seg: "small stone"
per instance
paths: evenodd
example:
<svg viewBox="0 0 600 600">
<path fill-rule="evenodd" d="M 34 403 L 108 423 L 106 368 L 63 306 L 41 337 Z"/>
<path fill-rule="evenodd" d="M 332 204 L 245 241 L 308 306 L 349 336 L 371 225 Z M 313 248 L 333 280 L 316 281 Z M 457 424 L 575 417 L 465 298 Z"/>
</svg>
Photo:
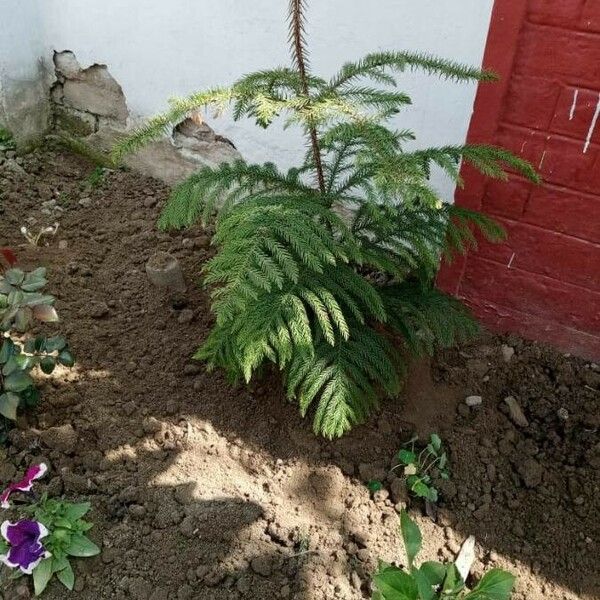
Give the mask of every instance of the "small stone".
<svg viewBox="0 0 600 600">
<path fill-rule="evenodd" d="M 148 434 L 157 433 L 162 430 L 162 425 L 160 421 L 154 417 L 148 417 L 143 420 L 142 425 L 144 432 Z"/>
<path fill-rule="evenodd" d="M 105 302 L 95 301 L 90 304 L 89 308 L 88 313 L 92 318 L 96 319 L 100 319 L 104 317 L 109 314 L 109 307 Z"/>
<path fill-rule="evenodd" d="M 185 365 L 184 370 L 184 375 L 190 376 L 198 374 L 200 372 L 201 368 L 199 365 L 192 363 Z"/>
<path fill-rule="evenodd" d="M 272 567 L 271 563 L 269 559 L 265 557 L 255 557 L 251 562 L 251 567 L 254 572 L 265 577 L 269 577 L 272 572 Z"/>
<path fill-rule="evenodd" d="M 156 198 L 152 197 L 147 197 L 144 201 L 143 203 L 144 207 L 149 208 L 151 208 L 155 206 L 157 202 Z"/>
<path fill-rule="evenodd" d="M 80 206 L 85 208 L 90 206 L 92 203 L 92 199 L 89 197 L 83 197 L 85 198 L 81 198 L 78 203 Z"/>
<path fill-rule="evenodd" d="M 467 406 L 472 407 L 478 406 L 482 404 L 482 396 L 479 396 L 474 395 L 466 397 L 465 402 Z"/>
<path fill-rule="evenodd" d="M 75 448 L 78 441 L 78 437 L 76 432 L 70 424 L 60 426 L 52 427 L 41 432 L 40 436 L 45 445 L 52 449 L 59 450 L 66 453 L 71 453 Z"/>
<path fill-rule="evenodd" d="M 392 499 L 395 504 L 402 503 L 407 504 L 409 500 L 409 496 L 405 480 L 399 477 L 395 477 L 392 481 L 390 485 L 390 491 Z"/>
<path fill-rule="evenodd" d="M 184 309 L 182 310 L 181 310 L 177 318 L 178 323 L 182 324 L 186 324 L 191 322 L 193 320 L 194 316 L 194 311 L 190 309 Z"/>
<path fill-rule="evenodd" d="M 515 352 L 514 348 L 508 345 L 504 344 L 501 347 L 501 351 L 504 361 L 508 363 L 512 358 L 514 356 Z"/>
<path fill-rule="evenodd" d="M 143 505 L 131 504 L 128 509 L 129 514 L 135 519 L 142 520 L 146 514 L 146 509 Z"/>
<path fill-rule="evenodd" d="M 58 244 L 58 248 L 62 250 L 64 250 L 68 248 L 68 241 L 66 240 L 60 240 Z"/>
<path fill-rule="evenodd" d="M 562 421 L 567 421 L 569 418 L 569 413 L 567 409 L 563 407 L 562 407 L 557 410 L 557 417 Z"/>
<path fill-rule="evenodd" d="M 543 468 L 534 458 L 528 458 L 517 464 L 516 468 L 524 483 L 527 488 L 535 488 L 541 484 L 543 475 Z"/>
<path fill-rule="evenodd" d="M 373 495 L 373 499 L 375 503 L 382 503 L 386 501 L 384 500 L 387 500 L 389 496 L 389 492 L 387 489 L 383 488 L 384 489 L 377 490 Z"/>
<path fill-rule="evenodd" d="M 518 402 L 513 396 L 509 396 L 504 399 L 505 404 L 508 406 L 509 411 L 509 415 L 511 419 L 517 426 L 522 427 L 528 427 L 529 423 Z"/>
</svg>

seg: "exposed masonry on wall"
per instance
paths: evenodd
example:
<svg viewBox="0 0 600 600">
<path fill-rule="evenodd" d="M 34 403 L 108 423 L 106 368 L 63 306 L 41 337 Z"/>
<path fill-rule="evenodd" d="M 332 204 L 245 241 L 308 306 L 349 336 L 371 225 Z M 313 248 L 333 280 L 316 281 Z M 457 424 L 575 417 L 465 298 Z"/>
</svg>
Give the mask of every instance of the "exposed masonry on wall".
<svg viewBox="0 0 600 600">
<path fill-rule="evenodd" d="M 54 53 L 53 59 L 56 79 L 51 88 L 51 98 L 54 129 L 68 132 L 82 138 L 93 147 L 108 150 L 119 136 L 131 126 L 132 122 L 123 89 L 110 73 L 106 65 L 95 64 L 83 69 L 73 52 L 66 50 Z M 195 113 L 175 127 L 171 137 L 156 141 L 127 159 L 127 164 L 134 169 L 172 184 L 180 181 L 204 165 L 214 165 L 241 157 L 232 142 L 217 134 L 204 121 L 199 113 Z"/>
</svg>

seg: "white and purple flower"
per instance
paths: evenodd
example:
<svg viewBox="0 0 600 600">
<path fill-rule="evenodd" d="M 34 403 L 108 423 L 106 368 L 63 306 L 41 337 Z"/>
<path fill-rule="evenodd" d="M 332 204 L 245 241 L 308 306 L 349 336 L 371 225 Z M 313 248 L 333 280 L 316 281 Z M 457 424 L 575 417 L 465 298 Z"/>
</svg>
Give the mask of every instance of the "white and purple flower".
<svg viewBox="0 0 600 600">
<path fill-rule="evenodd" d="M 27 470 L 23 479 L 18 482 L 9 484 L 9 485 L 0 496 L 0 506 L 5 509 L 10 508 L 9 500 L 12 493 L 17 492 L 29 492 L 32 488 L 34 481 L 44 476 L 48 469 L 46 463 L 40 463 L 40 464 L 32 466 Z"/>
<path fill-rule="evenodd" d="M 2 536 L 6 541 L 10 545 L 6 554 L 0 554 L 0 562 L 11 568 L 18 568 L 25 574 L 30 574 L 41 561 L 51 556 L 51 555 L 44 547 L 41 540 L 48 535 L 48 530 L 43 524 L 37 521 L 27 520 L 21 520 L 13 524 L 8 521 L 4 521 L 0 527 L 0 532 Z"/>
</svg>

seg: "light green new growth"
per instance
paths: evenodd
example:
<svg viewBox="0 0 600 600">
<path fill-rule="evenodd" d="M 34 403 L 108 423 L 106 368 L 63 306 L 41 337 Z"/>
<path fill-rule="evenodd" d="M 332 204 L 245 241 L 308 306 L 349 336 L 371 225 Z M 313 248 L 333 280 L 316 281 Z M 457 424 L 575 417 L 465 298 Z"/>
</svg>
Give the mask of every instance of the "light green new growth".
<svg viewBox="0 0 600 600">
<path fill-rule="evenodd" d="M 531 165 L 502 149 L 485 145 L 460 145 L 405 152 L 403 144 L 416 138 L 410 130 L 394 130 L 389 120 L 412 103 L 407 95 L 396 89 L 398 74 L 415 69 L 458 82 L 495 80 L 495 74 L 428 55 L 405 52 L 378 52 L 344 65 L 329 81 L 310 73 L 304 36 L 304 0 L 290 0 L 290 39 L 294 66 L 261 71 L 245 76 L 228 88 L 215 89 L 172 101 L 169 111 L 148 121 L 117 145 L 112 155 L 115 161 L 173 130 L 174 125 L 195 111 L 213 109 L 217 114 L 229 108 L 235 119 L 249 117 L 266 128 L 279 116 L 303 129 L 311 147 L 302 165 L 283 173 L 274 164 L 255 165 L 243 161 L 203 168 L 175 188 L 159 222 L 162 229 L 188 227 L 198 221 L 215 226 L 217 255 L 204 266 L 205 281 L 211 288 L 216 325 L 195 356 L 248 381 L 265 363 L 276 363 L 285 378 L 288 396 L 299 403 L 302 414 L 313 413 L 315 431 L 333 439 L 366 419 L 382 395 L 394 396 L 399 389 L 404 356 L 399 344 L 416 353 L 430 352 L 473 334 L 477 328 L 467 310 L 456 300 L 434 289 L 433 282 L 442 254 L 448 258 L 476 245 L 475 229 L 491 239 L 502 239 L 502 229 L 484 215 L 448 204 L 429 183 L 432 166 L 441 167 L 459 186 L 461 159 L 492 178 L 506 179 L 507 167 L 536 182 L 537 176 Z"/>
</svg>

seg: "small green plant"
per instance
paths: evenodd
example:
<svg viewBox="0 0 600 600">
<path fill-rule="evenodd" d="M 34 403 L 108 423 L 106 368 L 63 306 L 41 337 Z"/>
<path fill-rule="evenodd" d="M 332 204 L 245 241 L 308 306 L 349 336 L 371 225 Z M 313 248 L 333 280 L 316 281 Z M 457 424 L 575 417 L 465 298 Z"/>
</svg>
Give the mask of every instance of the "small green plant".
<svg viewBox="0 0 600 600">
<path fill-rule="evenodd" d="M 419 437 L 415 437 L 408 442 L 410 449 L 401 449 L 397 456 L 400 463 L 396 468 L 403 467 L 406 483 L 410 492 L 417 496 L 434 503 L 438 501 L 438 491 L 433 484 L 432 472 L 435 468 L 442 479 L 449 479 L 449 468 L 447 454 L 443 448 L 441 438 L 435 433 L 430 436 L 429 442 L 418 454 L 416 447 Z"/>
<path fill-rule="evenodd" d="M 419 528 L 406 511 L 402 511 L 400 516 L 401 531 L 408 560 L 408 568 L 404 569 L 382 562 L 373 578 L 374 592 L 371 600 L 509 600 L 516 579 L 513 575 L 500 569 L 493 569 L 486 573 L 473 589 L 469 590 L 465 583 L 468 573 L 461 573 L 456 563 L 445 564 L 432 561 L 423 563 L 419 566 L 415 565 L 415 560 L 422 546 L 422 537 Z"/>
<path fill-rule="evenodd" d="M 47 336 L 40 335 L 23 340 L 23 334 L 30 328 L 34 320 L 48 323 L 58 321 L 58 316 L 54 307 L 55 297 L 41 292 L 47 283 L 45 268 L 38 268 L 28 273 L 14 266 L 16 259 L 11 251 L 4 250 L 3 254 L 11 264 L 10 268 L 0 275 L 0 328 L 2 332 L 0 348 L 0 442 L 4 441 L 11 421 L 16 421 L 18 409 L 36 406 L 40 395 L 31 373 L 34 368 L 39 367 L 43 373 L 50 374 L 58 364 L 70 367 L 74 365 L 74 359 L 65 339 L 60 336 Z"/>
<path fill-rule="evenodd" d="M 113 154 L 115 161 L 172 131 L 185 118 L 212 107 L 217 114 L 231 106 L 234 119 L 250 118 L 265 129 L 282 117 L 286 124 L 302 128 L 309 150 L 298 166 L 284 173 L 273 164 L 250 164 L 244 161 L 204 167 L 175 188 L 158 224 L 165 229 L 190 227 L 199 221 L 215 228 L 213 243 L 218 252 L 204 267 L 205 283 L 211 287 L 215 326 L 194 357 L 212 367 L 224 368 L 232 378 L 249 381 L 271 362 L 281 370 L 288 398 L 298 403 L 302 416 L 312 412 L 314 431 L 329 438 L 340 437 L 375 411 L 382 396 L 396 397 L 401 387 L 406 355 L 427 353 L 472 336 L 478 329 L 468 310 L 457 300 L 439 291 L 434 284 L 441 256 L 449 258 L 476 245 L 475 229 L 490 240 L 503 239 L 503 229 L 488 217 L 445 200 L 430 182 L 431 169 L 440 168 L 461 187 L 460 162 L 466 163 L 490 177 L 507 180 L 507 169 L 537 182 L 533 166 L 503 149 L 489 145 L 461 144 L 419 149 L 406 148 L 417 137 L 411 130 L 397 129 L 392 120 L 412 103 L 409 96 L 396 88 L 401 73 L 416 70 L 459 82 L 495 81 L 494 73 L 422 53 L 388 51 L 371 53 L 359 61 L 346 63 L 329 79 L 311 72 L 306 43 L 306 0 L 289 0 L 289 17 L 292 66 L 259 71 L 242 77 L 230 87 L 213 89 L 172 101 L 171 110 L 148 121 L 117 144 Z M 404 349 L 393 347 L 400 339 Z"/>
<path fill-rule="evenodd" d="M 0 127 L 0 150 L 16 150 L 16 144 L 13 136 L 11 132 L 7 129 L 1 126 Z"/>
<path fill-rule="evenodd" d="M 75 575 L 70 561 L 71 557 L 83 558 L 98 555 L 100 548 L 85 535 L 93 526 L 82 519 L 91 508 L 89 503 L 72 503 L 60 500 L 49 499 L 45 493 L 39 500 L 34 500 L 30 505 L 18 507 L 19 519 L 15 523 L 5 520 L 1 526 L 0 549 L 0 561 L 13 571 L 13 579 L 26 575 L 32 576 L 36 596 L 41 595 L 54 575 L 69 590 L 74 589 Z M 31 467 L 20 482 L 10 484 L 1 496 L 1 506 L 5 509 L 11 508 L 9 501 L 13 493 L 31 493 L 34 481 L 42 477 L 47 471 L 47 466 L 42 463 Z"/>
<path fill-rule="evenodd" d="M 84 184 L 88 187 L 94 189 L 100 187 L 104 182 L 106 178 L 107 172 L 107 168 L 97 165 L 92 171 L 86 178 Z"/>
</svg>

